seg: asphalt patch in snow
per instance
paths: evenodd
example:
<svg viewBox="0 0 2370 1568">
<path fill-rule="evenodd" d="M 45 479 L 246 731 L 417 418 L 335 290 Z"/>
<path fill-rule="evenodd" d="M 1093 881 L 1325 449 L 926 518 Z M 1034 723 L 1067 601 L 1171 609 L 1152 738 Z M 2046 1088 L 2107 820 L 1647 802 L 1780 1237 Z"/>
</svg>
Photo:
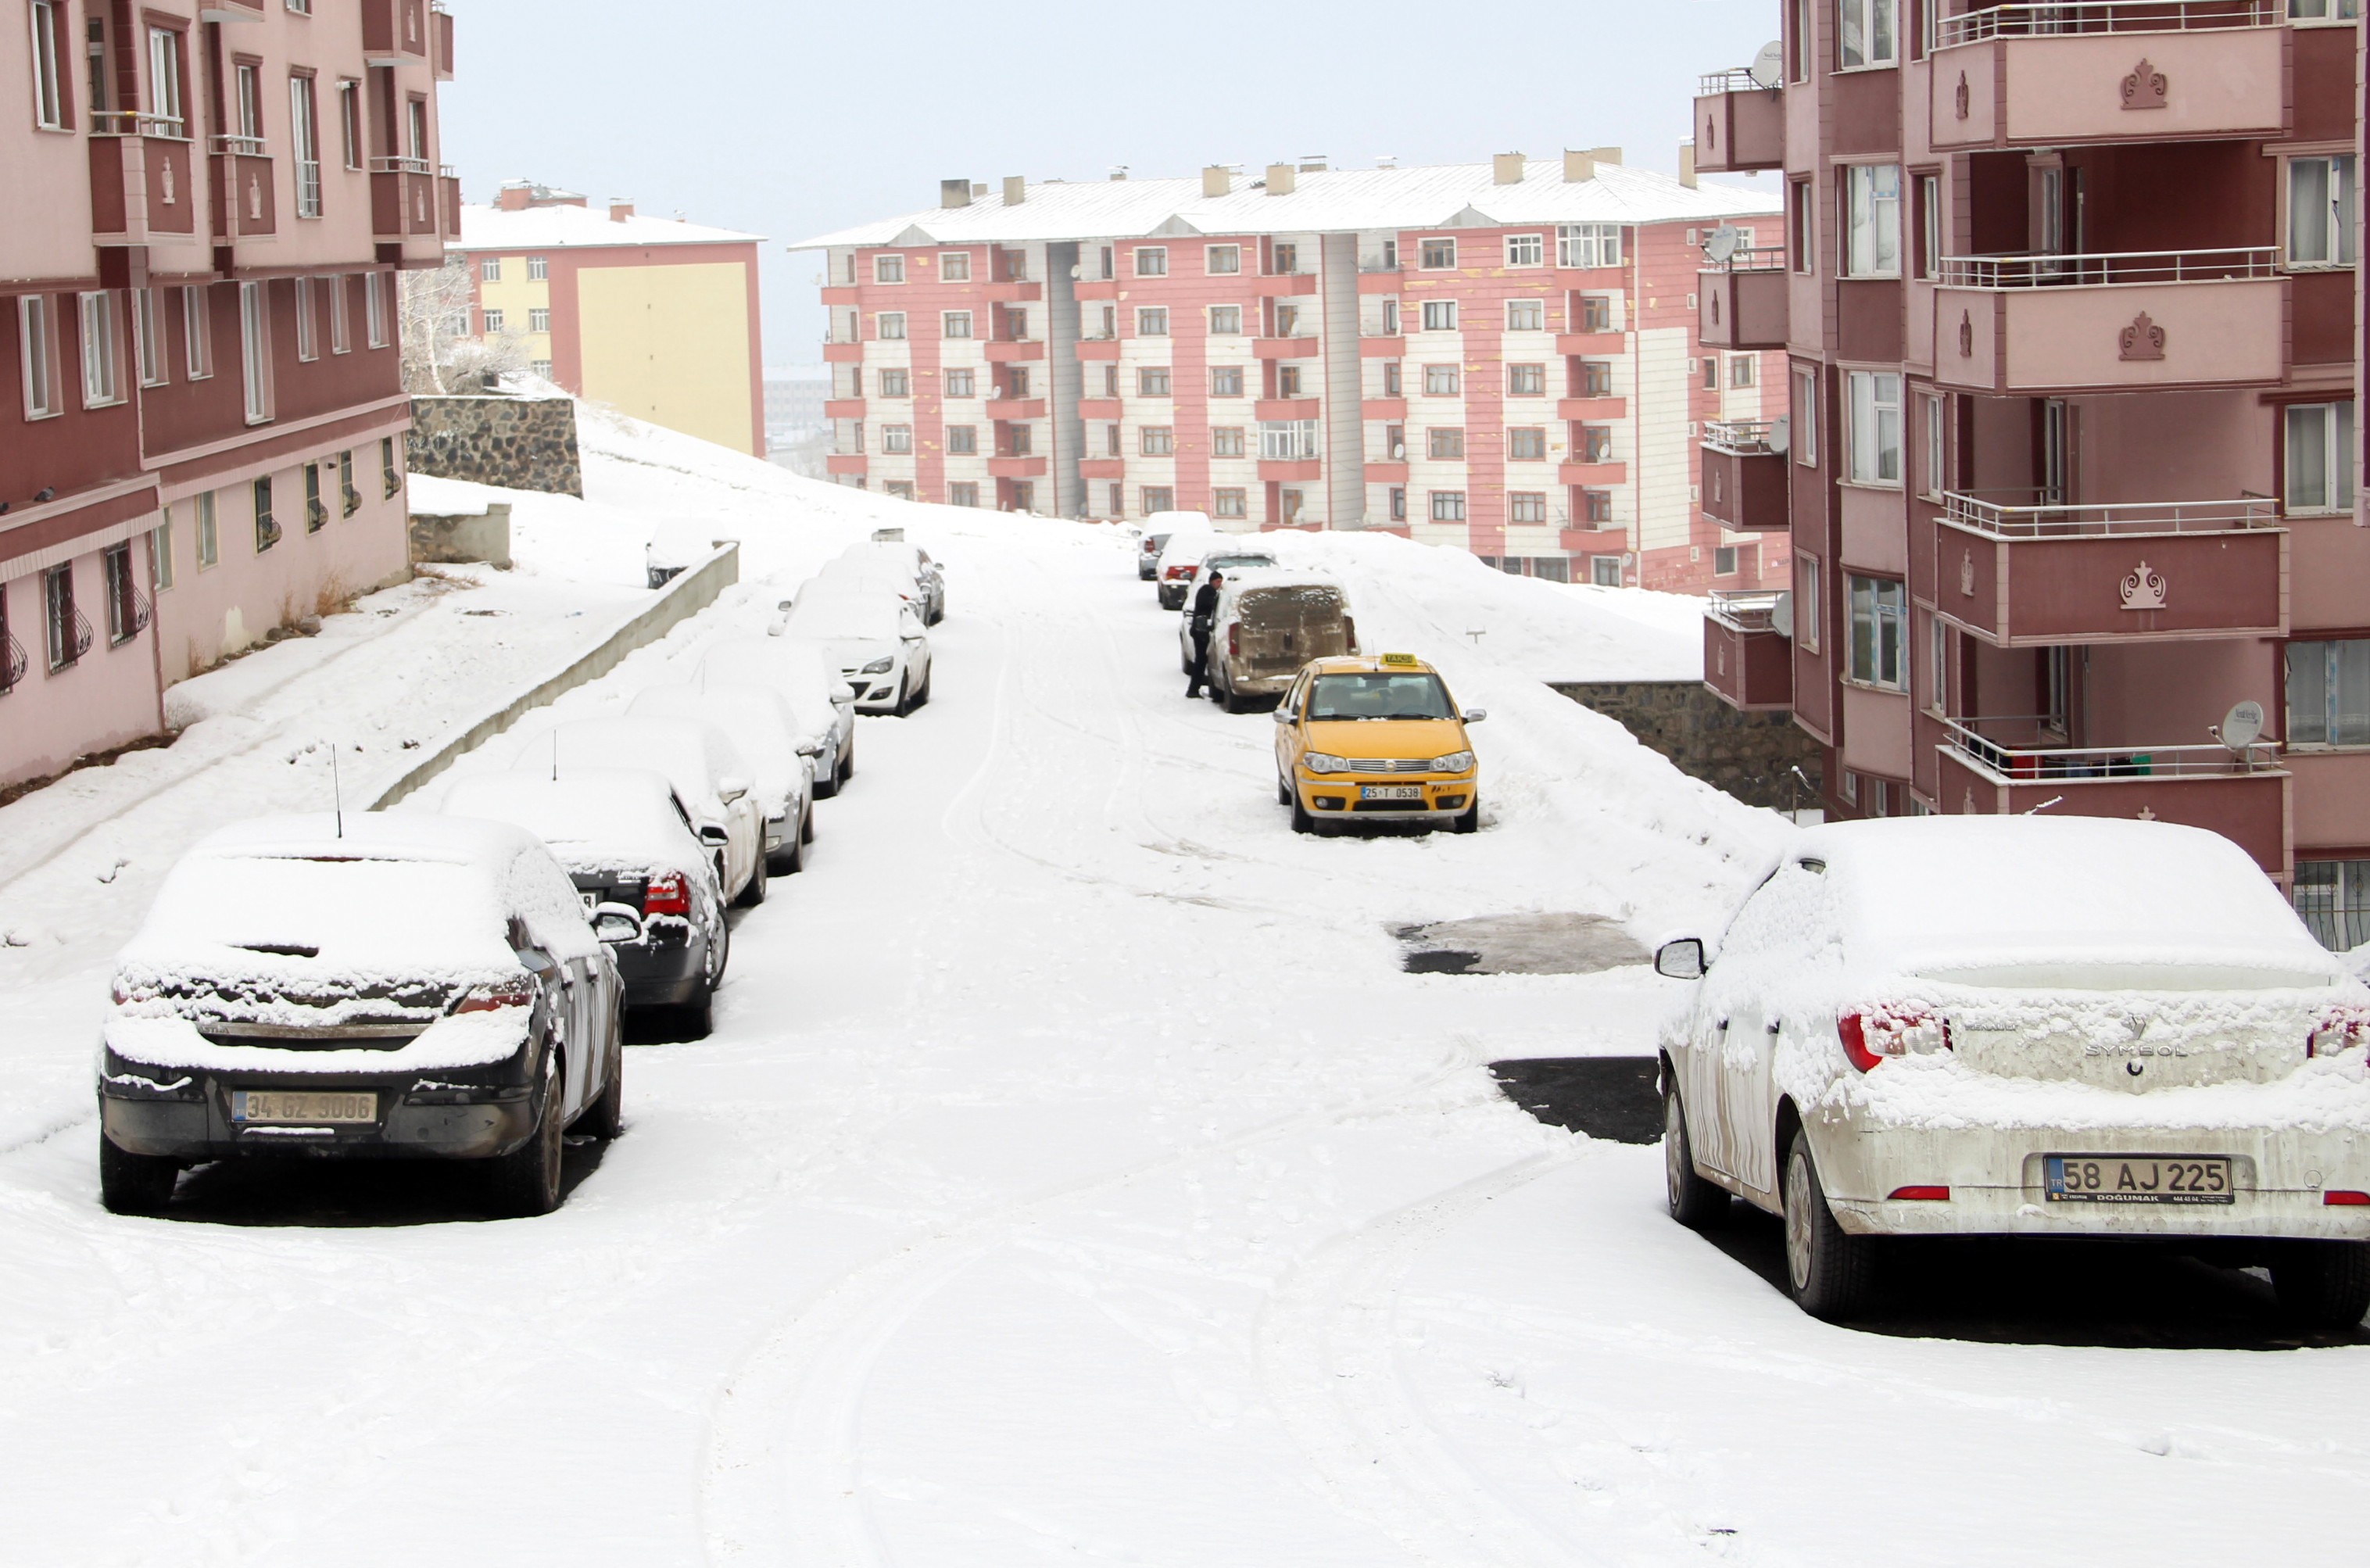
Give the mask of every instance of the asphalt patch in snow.
<svg viewBox="0 0 2370 1568">
<path fill-rule="evenodd" d="M 1657 1083 L 1658 1059 L 1653 1057 L 1600 1056 L 1574 1058 L 1511 1060 L 1492 1064 L 1490 1069 L 1505 1095 L 1541 1122 L 1597 1138 L 1638 1145 L 1654 1144 L 1660 1139 L 1662 1115 Z"/>
<path fill-rule="evenodd" d="M 1591 974 L 1646 963 L 1651 955 L 1616 921 L 1603 916 L 1571 913 L 1531 913 L 1421 923 L 1395 928 L 1393 934 L 1406 948 L 1401 965 L 1407 973 L 1468 974 Z"/>
</svg>

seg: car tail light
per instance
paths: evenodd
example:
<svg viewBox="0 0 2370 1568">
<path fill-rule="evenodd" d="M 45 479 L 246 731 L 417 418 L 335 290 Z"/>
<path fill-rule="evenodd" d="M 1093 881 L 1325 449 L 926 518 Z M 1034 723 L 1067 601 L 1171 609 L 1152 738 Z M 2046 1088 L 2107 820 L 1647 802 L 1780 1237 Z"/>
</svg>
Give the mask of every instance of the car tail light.
<svg viewBox="0 0 2370 1568">
<path fill-rule="evenodd" d="M 2320 1014 L 2307 1039 L 2307 1056 L 2330 1056 L 2370 1041 L 2370 1011 L 2357 1007 L 2341 1007 L 2326 1010 Z"/>
<path fill-rule="evenodd" d="M 669 915 L 687 917 L 691 912 L 687 880 L 679 874 L 653 878 L 648 882 L 643 900 L 644 916 Z"/>
<path fill-rule="evenodd" d="M 535 999 L 535 988 L 531 977 L 521 975 L 494 985 L 477 987 L 466 993 L 452 1009 L 456 1014 L 490 1011 L 511 1008 L 531 1007 Z"/>
<path fill-rule="evenodd" d="M 1856 1068 L 1865 1073 L 1887 1059 L 1951 1048 L 1948 1020 L 1918 1009 L 1874 1008 L 1845 1011 L 1838 1017 L 1838 1032 L 1846 1053 Z"/>
<path fill-rule="evenodd" d="M 2331 1189 L 2323 1193 L 2324 1206 L 2370 1206 L 2370 1194 L 2358 1191 Z"/>
<path fill-rule="evenodd" d="M 1239 623 L 1232 623 L 1228 628 L 1227 651 L 1230 657 L 1240 657 L 1240 631 Z"/>
<path fill-rule="evenodd" d="M 1948 1185 L 1907 1185 L 1896 1189 L 1889 1195 L 1892 1201 L 1950 1201 L 1950 1190 Z"/>
</svg>

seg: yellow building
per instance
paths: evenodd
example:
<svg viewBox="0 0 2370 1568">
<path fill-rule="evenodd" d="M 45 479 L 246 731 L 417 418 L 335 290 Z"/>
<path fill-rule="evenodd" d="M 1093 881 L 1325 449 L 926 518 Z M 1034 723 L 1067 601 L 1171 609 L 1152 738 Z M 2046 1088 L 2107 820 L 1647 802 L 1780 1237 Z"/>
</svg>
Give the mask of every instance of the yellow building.
<svg viewBox="0 0 2370 1568">
<path fill-rule="evenodd" d="M 605 214 L 592 211 L 579 194 L 519 181 L 503 187 L 494 206 L 464 206 L 461 238 L 448 248 L 467 260 L 474 287 L 475 325 L 487 336 L 516 336 L 540 374 L 574 394 L 662 426 L 759 456 L 765 455 L 757 248 L 763 236 L 639 215 L 628 202 L 611 202 Z"/>
</svg>

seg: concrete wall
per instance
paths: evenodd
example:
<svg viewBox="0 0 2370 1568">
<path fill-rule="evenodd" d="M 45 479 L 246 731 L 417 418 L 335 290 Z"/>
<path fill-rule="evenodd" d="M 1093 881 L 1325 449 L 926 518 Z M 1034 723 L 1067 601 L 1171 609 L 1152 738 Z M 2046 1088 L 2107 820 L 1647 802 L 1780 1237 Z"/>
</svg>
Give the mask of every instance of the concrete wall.
<svg viewBox="0 0 2370 1568">
<path fill-rule="evenodd" d="M 583 491 L 573 403 L 569 399 L 490 397 L 423 397 L 412 400 L 413 427 L 408 439 L 408 468 L 413 472 L 472 481 L 502 488 L 582 496 Z"/>
<path fill-rule="evenodd" d="M 504 569 L 511 568 L 511 505 L 497 502 L 477 513 L 442 515 L 413 514 L 410 520 L 410 559 L 413 564 L 482 562 Z"/>
<path fill-rule="evenodd" d="M 1794 785 L 1789 768 L 1799 766 L 1815 788 L 1822 780 L 1821 751 L 1816 742 L 1784 712 L 1741 712 L 1729 707 L 1700 682 L 1605 682 L 1598 683 L 1554 683 L 1555 690 L 1624 724 L 1642 744 L 1668 758 L 1684 772 L 1749 803 L 1780 810 L 1820 805 L 1819 790 Z"/>
</svg>

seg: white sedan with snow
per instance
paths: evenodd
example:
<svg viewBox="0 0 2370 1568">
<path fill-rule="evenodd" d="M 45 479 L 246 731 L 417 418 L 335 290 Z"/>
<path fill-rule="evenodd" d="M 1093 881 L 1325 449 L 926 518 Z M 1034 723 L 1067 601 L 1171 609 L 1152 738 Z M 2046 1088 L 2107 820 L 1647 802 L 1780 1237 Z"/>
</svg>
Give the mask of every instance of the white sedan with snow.
<svg viewBox="0 0 2370 1568">
<path fill-rule="evenodd" d="M 857 711 L 903 716 L 930 700 L 932 656 L 928 635 L 917 612 L 888 593 L 851 588 L 820 579 L 806 584 L 785 617 L 772 628 L 777 636 L 818 644 L 855 690 Z"/>
<path fill-rule="evenodd" d="M 1714 940 L 1683 937 L 1657 952 L 1660 972 L 1696 982 L 1690 1003 L 1664 1031 L 1662 1068 L 1668 1205 L 1681 1222 L 1702 1227 L 1726 1212 L 1730 1193 L 1783 1217 L 1789 1292 L 1813 1315 L 1845 1319 L 1868 1308 L 1884 1237 L 1986 1234 L 2132 1238 L 2212 1248 L 2216 1258 L 2268 1266 L 2284 1309 L 2317 1326 L 2357 1324 L 2370 1307 L 2370 991 L 2317 943 L 2250 858 L 2220 836 L 2170 824 L 2092 819 L 1950 817 L 1839 824 L 1798 834 Z"/>
</svg>

